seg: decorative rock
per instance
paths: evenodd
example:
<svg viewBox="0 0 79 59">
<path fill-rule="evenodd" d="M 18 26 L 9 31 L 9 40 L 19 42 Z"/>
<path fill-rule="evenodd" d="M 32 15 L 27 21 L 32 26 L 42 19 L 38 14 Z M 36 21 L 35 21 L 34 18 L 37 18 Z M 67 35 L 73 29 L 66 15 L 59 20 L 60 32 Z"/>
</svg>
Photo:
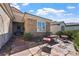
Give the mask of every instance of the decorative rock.
<svg viewBox="0 0 79 59">
<path fill-rule="evenodd" d="M 51 54 L 51 56 L 64 56 L 64 54 L 58 49 L 52 49 Z"/>
</svg>

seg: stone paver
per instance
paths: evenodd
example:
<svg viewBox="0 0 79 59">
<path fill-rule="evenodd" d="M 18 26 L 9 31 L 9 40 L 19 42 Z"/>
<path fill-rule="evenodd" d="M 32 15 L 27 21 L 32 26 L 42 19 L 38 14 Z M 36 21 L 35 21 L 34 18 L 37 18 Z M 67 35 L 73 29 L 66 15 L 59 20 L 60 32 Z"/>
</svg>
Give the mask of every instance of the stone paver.
<svg viewBox="0 0 79 59">
<path fill-rule="evenodd" d="M 41 52 L 41 55 L 44 56 L 49 56 L 50 54 L 49 53 Z"/>
<path fill-rule="evenodd" d="M 28 56 L 31 55 L 29 56 L 35 55 L 35 56 L 40 54 L 37 54 L 38 50 L 39 50 L 41 49 L 37 46 L 38 47 L 35 47 L 28 49 L 25 50 L 11 55 L 12 56 Z"/>
<path fill-rule="evenodd" d="M 76 51 L 75 50 L 72 42 L 68 43 L 65 43 L 60 40 L 58 40 L 59 43 L 51 46 L 47 44 L 43 44 L 39 45 L 35 42 L 25 41 L 20 38 L 21 39 L 17 38 L 19 39 L 15 39 L 17 40 L 15 41 L 14 42 L 11 46 L 12 48 L 11 53 L 13 53 L 9 56 L 76 56 Z M 51 48 L 51 52 L 50 50 L 51 53 L 48 53 L 44 51 L 42 51 L 42 48 L 45 46 L 47 46 Z"/>
<path fill-rule="evenodd" d="M 11 56 L 28 56 L 26 55 L 30 56 L 32 54 L 27 50 L 29 49 L 23 51 L 10 55 Z"/>
<path fill-rule="evenodd" d="M 63 52 L 59 49 L 62 49 L 60 48 L 56 45 L 52 48 L 51 52 L 51 56 L 64 56 Z"/>
<path fill-rule="evenodd" d="M 25 41 L 21 38 L 16 38 L 16 39 L 11 46 L 12 47 L 11 54 L 17 53 L 22 51 L 33 47 L 37 46 L 39 45 L 35 42 Z M 37 50 L 36 48 L 35 52 Z"/>
<path fill-rule="evenodd" d="M 36 47 L 28 49 L 30 50 L 30 51 L 33 55 L 38 54 L 39 50 L 40 50 L 39 46 Z"/>
<path fill-rule="evenodd" d="M 76 54 L 76 52 L 73 46 L 73 45 L 70 44 L 66 46 L 65 44 L 66 47 L 64 48 L 61 47 L 61 44 L 57 44 L 52 46 L 51 53 L 51 54 L 44 52 L 41 50 L 40 49 L 42 47 L 46 46 L 48 44 L 42 44 L 44 45 L 40 45 L 29 49 L 30 50 L 26 49 L 27 50 L 23 51 L 12 55 L 16 56 L 14 55 L 20 56 L 18 55 L 30 56 L 28 55 L 33 56 L 31 55 L 36 56 L 75 56 Z M 41 51 L 39 52 L 38 53 L 39 50 Z M 30 51 L 30 52 L 29 53 L 29 51 Z"/>
</svg>

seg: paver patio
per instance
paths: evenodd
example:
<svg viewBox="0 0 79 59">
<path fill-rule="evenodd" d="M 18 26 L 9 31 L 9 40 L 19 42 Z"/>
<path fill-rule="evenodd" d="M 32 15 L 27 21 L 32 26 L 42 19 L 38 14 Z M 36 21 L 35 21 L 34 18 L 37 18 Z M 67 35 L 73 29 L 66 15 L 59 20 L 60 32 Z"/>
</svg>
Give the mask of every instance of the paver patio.
<svg viewBox="0 0 79 59">
<path fill-rule="evenodd" d="M 47 44 L 46 43 L 38 42 L 29 41 L 25 41 L 21 38 L 20 37 L 18 38 L 13 38 L 15 39 L 11 45 L 12 49 L 10 52 L 10 56 L 76 56 L 76 52 L 72 43 L 63 43 L 63 41 L 61 45 L 60 43 L 58 44 L 52 45 L 51 48 L 50 53 L 49 53 L 42 51 L 42 47 L 47 46 Z M 38 43 L 39 43 L 39 44 L 38 45 Z M 62 46 L 62 44 L 63 44 L 63 45 Z M 63 47 L 64 46 L 66 47 Z M 5 54 L 4 53 L 4 55 L 5 55 Z"/>
<path fill-rule="evenodd" d="M 17 37 L 10 39 L 15 41 L 10 42 L 12 41 L 7 42 L 7 44 L 5 46 L 8 44 L 9 45 L 10 45 L 11 49 L 12 48 L 10 52 L 10 54 L 12 54 L 23 51 L 27 49 L 29 49 L 36 46 L 43 44 L 42 42 L 29 41 L 24 41 L 22 37 Z M 5 55 L 6 54 L 5 50 L 6 52 L 6 48 L 3 47 L 1 51 L 0 49 L 0 55 Z M 11 44 L 8 43 L 13 43 Z M 9 47 L 8 45 L 7 48 L 8 47 Z M 3 50 L 3 48 L 4 48 L 4 49 Z"/>
</svg>

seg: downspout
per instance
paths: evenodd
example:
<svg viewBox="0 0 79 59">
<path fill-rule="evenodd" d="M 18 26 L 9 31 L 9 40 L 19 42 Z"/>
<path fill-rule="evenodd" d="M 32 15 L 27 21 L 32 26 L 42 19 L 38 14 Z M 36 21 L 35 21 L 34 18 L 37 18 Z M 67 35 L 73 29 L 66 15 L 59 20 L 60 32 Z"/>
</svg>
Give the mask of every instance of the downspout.
<svg viewBox="0 0 79 59">
<path fill-rule="evenodd" d="M 24 33 L 25 31 L 25 19 L 24 21 L 25 12 L 22 19 L 24 22 Z"/>
</svg>

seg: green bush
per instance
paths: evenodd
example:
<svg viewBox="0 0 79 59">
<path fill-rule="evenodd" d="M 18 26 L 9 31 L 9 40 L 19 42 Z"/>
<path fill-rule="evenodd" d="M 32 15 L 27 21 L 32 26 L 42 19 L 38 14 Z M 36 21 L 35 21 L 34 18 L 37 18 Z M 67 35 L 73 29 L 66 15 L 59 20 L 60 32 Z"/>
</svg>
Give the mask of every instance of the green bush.
<svg viewBox="0 0 79 59">
<path fill-rule="evenodd" d="M 51 35 L 53 33 L 50 32 L 46 32 L 44 36 L 46 36 L 46 37 Z"/>
<path fill-rule="evenodd" d="M 37 42 L 37 43 L 42 41 L 43 37 L 41 36 L 37 36 L 32 38 L 36 40 L 34 41 Z"/>
<path fill-rule="evenodd" d="M 77 32 L 75 32 L 72 37 L 73 39 L 74 45 L 77 51 L 78 50 L 79 52 L 79 31 Z"/>
<path fill-rule="evenodd" d="M 70 31 L 63 31 L 65 32 L 60 31 L 55 34 L 59 35 L 63 35 L 63 34 L 68 36 L 69 38 L 69 40 L 73 41 L 75 49 L 78 51 L 79 51 L 79 31 L 77 30 L 72 30 Z"/>
<path fill-rule="evenodd" d="M 71 38 L 72 40 L 72 36 L 74 33 L 74 31 L 64 31 L 64 34 L 68 36 L 70 40 Z"/>
<path fill-rule="evenodd" d="M 59 36 L 64 34 L 64 32 L 63 31 L 59 31 L 55 34 L 59 35 Z"/>
<path fill-rule="evenodd" d="M 72 39 L 73 34 L 79 31 L 58 31 L 56 34 L 60 36 L 62 35 L 66 35 L 70 38 L 68 39 Z"/>
<path fill-rule="evenodd" d="M 24 33 L 24 40 L 31 40 L 33 35 L 30 33 Z"/>
</svg>

